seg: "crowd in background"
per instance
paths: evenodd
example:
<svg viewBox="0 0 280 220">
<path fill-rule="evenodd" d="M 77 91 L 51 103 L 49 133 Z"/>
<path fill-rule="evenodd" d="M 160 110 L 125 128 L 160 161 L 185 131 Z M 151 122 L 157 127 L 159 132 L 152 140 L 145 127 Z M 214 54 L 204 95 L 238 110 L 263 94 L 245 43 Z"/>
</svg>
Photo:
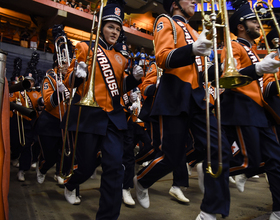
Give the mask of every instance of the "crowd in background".
<svg viewBox="0 0 280 220">
<path fill-rule="evenodd" d="M 89 4 L 85 7 L 82 2 L 76 3 L 76 1 L 74 0 L 69 1 L 65 0 L 53 0 L 53 1 L 64 5 L 68 5 L 69 7 L 77 9 L 77 10 L 92 14 L 93 12 L 91 10 L 91 5 Z"/>
</svg>

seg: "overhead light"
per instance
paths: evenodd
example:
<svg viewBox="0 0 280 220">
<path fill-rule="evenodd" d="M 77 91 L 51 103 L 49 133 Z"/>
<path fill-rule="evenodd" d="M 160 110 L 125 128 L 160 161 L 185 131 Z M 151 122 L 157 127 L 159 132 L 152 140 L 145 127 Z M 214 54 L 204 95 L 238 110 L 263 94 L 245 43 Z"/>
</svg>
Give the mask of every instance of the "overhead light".
<svg viewBox="0 0 280 220">
<path fill-rule="evenodd" d="M 158 6 L 156 2 L 153 2 L 154 7 L 155 6 Z"/>
</svg>

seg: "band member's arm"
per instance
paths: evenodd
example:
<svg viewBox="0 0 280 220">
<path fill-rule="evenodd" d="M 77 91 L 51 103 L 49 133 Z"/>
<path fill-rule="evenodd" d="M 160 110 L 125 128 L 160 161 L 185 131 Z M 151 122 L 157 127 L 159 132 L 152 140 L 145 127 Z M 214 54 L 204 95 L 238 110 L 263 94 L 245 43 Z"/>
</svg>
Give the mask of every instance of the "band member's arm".
<svg viewBox="0 0 280 220">
<path fill-rule="evenodd" d="M 277 85 L 275 79 L 276 81 L 274 74 L 266 74 L 263 76 L 263 80 L 264 86 L 263 93 L 264 97 L 271 97 L 279 94 L 278 91 Z M 280 83 L 279 76 L 280 78 L 280 73 L 278 70 L 277 77 L 279 83 Z"/>
<path fill-rule="evenodd" d="M 192 52 L 192 44 L 189 44 L 185 46 L 179 48 L 175 48 L 174 41 L 175 40 L 169 36 L 173 36 L 173 34 L 172 27 L 170 22 L 167 18 L 163 17 L 157 22 L 157 26 L 155 30 L 155 38 L 154 42 L 156 42 L 155 46 L 156 56 L 156 60 L 159 67 L 164 69 L 175 68 L 176 68 L 192 64 L 195 62 L 195 56 L 191 56 Z"/>
<path fill-rule="evenodd" d="M 128 75 L 127 77 L 125 73 L 124 72 L 125 77 L 123 81 L 123 93 L 125 93 L 129 91 L 137 86 L 141 83 L 141 78 L 143 77 L 144 73 L 143 69 L 139 65 L 135 65 L 133 68 L 132 74 Z"/>
<path fill-rule="evenodd" d="M 152 64 L 149 69 L 145 78 L 142 83 L 141 92 L 142 95 L 147 96 L 153 96 L 155 92 L 156 88 L 157 76 L 157 70 L 155 64 Z"/>
<path fill-rule="evenodd" d="M 53 86 L 56 86 L 55 81 L 52 81 L 52 84 L 49 80 L 49 78 L 45 78 L 43 82 L 43 86 L 42 90 L 44 102 L 45 107 L 47 111 L 51 111 L 52 109 L 57 107 L 58 105 L 58 97 L 57 90 L 53 90 Z M 60 100 L 62 100 L 62 96 L 60 92 Z"/>
<path fill-rule="evenodd" d="M 73 88 L 78 87 L 82 84 L 84 80 L 82 79 L 86 78 L 88 73 L 87 68 L 89 68 L 91 65 L 91 61 L 92 51 L 90 52 L 89 65 L 86 66 L 87 61 L 88 45 L 84 42 L 80 42 L 82 43 L 78 43 L 75 48 L 76 50 L 76 59 L 73 59 L 67 71 L 67 73 L 64 81 L 67 88 L 71 88 L 72 81 L 73 75 L 71 74 L 75 74 L 75 82 Z"/>
</svg>

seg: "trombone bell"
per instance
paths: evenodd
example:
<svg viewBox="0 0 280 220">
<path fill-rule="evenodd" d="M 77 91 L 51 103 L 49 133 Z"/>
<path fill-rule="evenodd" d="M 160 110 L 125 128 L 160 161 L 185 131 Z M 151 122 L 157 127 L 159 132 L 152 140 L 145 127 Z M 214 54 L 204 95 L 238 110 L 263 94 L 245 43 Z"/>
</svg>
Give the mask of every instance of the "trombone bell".
<svg viewBox="0 0 280 220">
<path fill-rule="evenodd" d="M 228 61 L 229 66 L 228 64 L 223 77 L 219 78 L 219 86 L 220 88 L 231 89 L 243 86 L 250 84 L 253 80 L 251 77 L 244 75 L 240 74 L 237 70 L 235 66 L 233 65 L 234 61 L 233 59 L 230 59 L 230 61 Z M 212 86 L 216 87 L 216 82 L 214 81 L 210 84 L 212 84 Z"/>
<path fill-rule="evenodd" d="M 75 105 L 85 106 L 94 107 L 99 107 L 98 103 L 94 100 L 94 96 L 93 91 L 91 91 L 89 90 L 86 97 L 85 95 L 80 101 L 81 102 L 76 103 Z"/>
</svg>

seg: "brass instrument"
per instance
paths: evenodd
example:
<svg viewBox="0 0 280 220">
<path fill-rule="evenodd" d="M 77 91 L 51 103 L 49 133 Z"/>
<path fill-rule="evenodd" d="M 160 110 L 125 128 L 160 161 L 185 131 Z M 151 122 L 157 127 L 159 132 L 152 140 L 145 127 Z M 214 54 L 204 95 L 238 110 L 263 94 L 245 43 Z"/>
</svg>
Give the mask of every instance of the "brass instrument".
<svg viewBox="0 0 280 220">
<path fill-rule="evenodd" d="M 15 110 L 19 112 L 19 113 L 28 117 L 31 119 L 35 118 L 36 116 L 36 112 L 35 110 L 31 108 L 27 108 L 21 105 L 19 105 L 13 102 L 10 102 L 10 110 Z"/>
<path fill-rule="evenodd" d="M 25 79 L 13 85 L 9 86 L 9 93 L 13 93 L 17 91 L 24 90 L 26 90 L 30 88 L 31 86 L 31 84 L 29 80 L 27 79 Z"/>
<path fill-rule="evenodd" d="M 25 136 L 24 129 L 23 116 L 18 110 L 17 112 L 17 117 L 18 127 L 19 141 L 22 146 L 25 146 Z M 17 99 L 16 103 L 17 105 L 21 105 L 21 95 L 25 101 L 25 108 L 29 109 L 30 108 L 28 103 L 26 91 L 24 88 L 23 94 L 24 92 L 23 96 L 19 90 L 19 97 Z M 20 75 L 19 80 L 22 79 L 23 82 L 25 80 L 23 76 L 21 76 Z"/>
<path fill-rule="evenodd" d="M 66 72 L 71 63 L 69 53 L 67 42 L 67 40 L 65 36 L 60 36 L 56 39 L 55 44 L 55 46 L 57 55 L 58 67 L 59 72 Z"/>
<path fill-rule="evenodd" d="M 59 116 L 60 122 L 62 122 L 62 114 L 61 107 L 60 103 L 61 103 L 59 92 L 58 85 L 59 79 L 58 81 L 58 76 L 54 69 L 49 69 L 48 71 L 47 69 L 46 76 L 47 76 L 51 74 L 54 75 L 56 83 L 57 98 L 58 102 Z M 68 145 L 68 152 L 66 154 L 68 157 L 71 153 L 71 149 L 70 147 L 68 134 L 67 133 Z M 64 109 L 63 110 L 65 114 L 65 103 L 63 98 L 63 105 Z M 61 128 L 62 138 L 64 135 L 63 128 L 62 130 Z M 41 91 L 42 95 L 43 98 L 43 91 Z M 63 93 L 63 97 L 64 99 L 64 95 Z"/>
<path fill-rule="evenodd" d="M 65 36 L 59 36 L 55 41 L 55 45 L 57 57 L 58 67 L 58 73 L 54 76 L 56 76 L 57 92 L 58 90 L 58 74 L 61 81 L 62 82 L 63 77 L 61 76 L 66 74 L 67 70 L 70 65 L 70 59 L 68 47 L 67 40 Z M 65 103 L 64 92 L 62 96 L 63 108 L 63 109 L 64 114 L 66 110 Z M 60 99 L 58 94 L 58 103 L 60 116 L 60 120 L 62 121 L 60 105 Z"/>
<path fill-rule="evenodd" d="M 222 164 L 222 145 L 221 124 L 220 103 L 220 99 L 219 92 L 220 88 L 225 88 L 230 89 L 235 88 L 246 85 L 252 82 L 252 80 L 250 77 L 242 75 L 236 69 L 232 50 L 230 34 L 228 16 L 225 0 L 218 0 L 219 9 L 217 13 L 215 11 L 215 0 L 207 1 L 201 0 L 202 12 L 202 23 L 204 29 L 212 29 L 208 32 L 207 39 L 212 38 L 213 40 L 214 61 L 215 69 L 215 79 L 212 83 L 213 86 L 216 87 L 216 113 L 217 121 L 218 143 L 218 156 L 219 164 L 217 172 L 213 173 L 211 165 L 211 157 L 210 134 L 210 114 L 209 103 L 210 103 L 208 87 L 208 79 L 207 64 L 208 60 L 205 56 L 205 82 L 206 90 L 205 88 L 206 104 L 206 115 L 207 137 L 207 168 L 206 170 L 212 177 L 217 178 L 221 174 L 223 165 Z M 219 70 L 217 48 L 217 28 L 224 28 L 224 38 L 226 42 L 226 59 L 224 65 L 225 66 L 223 75 L 220 79 L 219 74 Z M 207 16 L 204 12 L 204 8 L 203 6 L 204 2 L 210 3 L 212 6 L 211 14 Z M 217 19 L 219 16 L 221 19 L 221 23 L 217 23 Z"/>
<path fill-rule="evenodd" d="M 253 6 L 254 11 L 256 15 L 256 17 L 260 26 L 263 37 L 264 37 L 265 45 L 266 48 L 269 55 L 272 51 L 272 50 L 269 46 L 269 45 L 264 28 L 262 22 L 263 21 L 267 21 L 272 20 L 274 24 L 276 29 L 279 36 L 279 38 L 272 39 L 274 44 L 276 49 L 277 49 L 278 55 L 280 57 L 279 45 L 280 31 L 279 25 L 273 11 L 271 7 L 267 2 L 263 1 L 257 1 Z M 280 89 L 277 73 L 274 73 L 275 81 L 277 88 L 277 90 L 280 97 Z M 258 10 L 257 11 L 257 6 L 260 4 L 266 5 L 267 8 L 262 7 Z M 266 15 L 268 14 L 272 15 L 269 17 L 263 16 Z"/>
<path fill-rule="evenodd" d="M 74 70 L 72 74 L 71 87 L 71 94 L 67 111 L 63 143 L 61 159 L 60 170 L 60 176 L 65 179 L 70 177 L 73 175 L 76 149 L 77 141 L 79 126 L 81 111 L 81 106 L 95 107 L 99 107 L 99 106 L 95 99 L 94 84 L 95 86 L 95 76 L 97 56 L 97 52 L 100 33 L 101 27 L 101 23 L 104 5 L 104 0 L 99 0 L 96 4 L 96 8 L 94 12 L 93 21 L 92 25 L 88 51 L 86 64 L 90 63 L 89 62 L 92 42 L 93 36 L 95 29 L 95 24 L 98 11 L 99 10 L 98 24 L 97 28 L 96 33 L 95 43 L 92 58 L 92 62 L 91 71 L 88 78 L 89 85 L 88 90 L 86 94 L 84 94 L 85 81 L 84 79 L 83 93 L 80 102 L 75 104 L 80 106 L 79 109 L 77 123 L 75 138 L 73 142 L 72 161 L 70 171 L 68 175 L 63 175 L 63 165 L 65 148 L 67 132 L 68 132 L 68 124 L 70 112 L 71 103 L 72 103 L 73 92 L 75 79 L 75 75 L 74 73 L 77 69 L 77 61 L 78 57 L 76 57 Z"/>
</svg>

